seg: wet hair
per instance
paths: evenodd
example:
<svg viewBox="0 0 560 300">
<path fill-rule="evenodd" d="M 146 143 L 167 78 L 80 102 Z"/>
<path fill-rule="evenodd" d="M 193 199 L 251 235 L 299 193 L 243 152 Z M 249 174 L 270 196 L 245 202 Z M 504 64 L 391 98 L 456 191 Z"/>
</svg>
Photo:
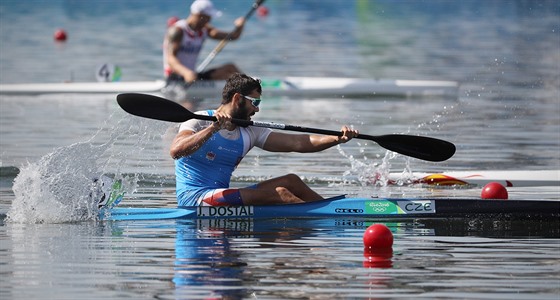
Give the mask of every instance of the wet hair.
<svg viewBox="0 0 560 300">
<path fill-rule="evenodd" d="M 253 78 L 245 74 L 235 73 L 229 77 L 224 86 L 222 96 L 222 104 L 227 104 L 231 101 L 235 93 L 239 93 L 243 95 L 249 95 L 256 90 L 260 94 L 262 93 L 261 80 Z"/>
</svg>

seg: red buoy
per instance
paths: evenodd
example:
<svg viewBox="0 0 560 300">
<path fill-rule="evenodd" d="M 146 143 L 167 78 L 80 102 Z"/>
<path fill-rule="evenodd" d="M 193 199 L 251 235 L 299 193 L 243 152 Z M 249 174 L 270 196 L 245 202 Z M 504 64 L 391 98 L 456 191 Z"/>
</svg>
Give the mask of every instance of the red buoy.
<svg viewBox="0 0 560 300">
<path fill-rule="evenodd" d="M 57 41 L 65 41 L 67 40 L 67 36 L 66 32 L 62 29 L 57 29 L 54 34 L 54 39 Z"/>
<path fill-rule="evenodd" d="M 364 256 L 363 267 L 368 268 L 392 268 L 392 263 L 393 251 L 391 247 L 387 248 L 382 248 L 378 249 L 372 248 L 368 248 L 364 249 Z"/>
<path fill-rule="evenodd" d="M 257 15 L 260 17 L 264 17 L 268 16 L 269 12 L 269 9 L 267 7 L 263 6 L 259 6 L 259 8 L 257 10 Z"/>
<path fill-rule="evenodd" d="M 393 236 L 390 230 L 386 225 L 382 224 L 374 224 L 369 226 L 364 233 L 363 238 L 364 245 L 366 249 L 371 248 L 381 249 L 384 248 L 391 248 L 393 244 Z"/>
<path fill-rule="evenodd" d="M 501 199 L 505 200 L 508 199 L 508 193 L 506 188 L 501 184 L 497 182 L 490 182 L 483 187 L 481 194 L 481 198 L 484 199 Z"/>
</svg>

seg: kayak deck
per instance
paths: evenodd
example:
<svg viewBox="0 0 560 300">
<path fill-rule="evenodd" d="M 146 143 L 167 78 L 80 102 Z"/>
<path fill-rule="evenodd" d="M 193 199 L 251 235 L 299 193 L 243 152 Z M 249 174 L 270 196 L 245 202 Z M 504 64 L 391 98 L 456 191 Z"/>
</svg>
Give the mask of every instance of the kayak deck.
<svg viewBox="0 0 560 300">
<path fill-rule="evenodd" d="M 150 220 L 173 219 L 248 219 L 271 218 L 365 218 L 372 220 L 418 219 L 453 218 L 477 218 L 481 217 L 527 219 L 558 219 L 560 215 L 560 201 L 546 200 L 500 200 L 451 198 L 445 199 L 382 199 L 348 198 L 332 198 L 308 203 L 266 206 L 222 206 L 214 207 L 210 206 L 167 208 L 114 208 L 100 211 L 99 217 L 103 220 Z"/>
</svg>

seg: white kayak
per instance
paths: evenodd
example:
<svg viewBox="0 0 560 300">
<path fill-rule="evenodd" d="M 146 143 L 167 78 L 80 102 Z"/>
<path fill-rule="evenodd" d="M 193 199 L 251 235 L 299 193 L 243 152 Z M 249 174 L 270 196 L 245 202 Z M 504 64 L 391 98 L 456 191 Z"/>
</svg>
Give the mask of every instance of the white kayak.
<svg viewBox="0 0 560 300">
<path fill-rule="evenodd" d="M 403 97 L 418 96 L 436 96 L 457 98 L 459 83 L 452 81 L 403 80 L 352 78 L 322 77 L 284 77 L 282 78 L 261 78 L 263 89 L 263 97 L 287 96 L 292 97 L 333 97 L 337 98 L 348 97 L 362 97 L 395 96 Z M 134 82 L 85 82 L 49 83 L 0 84 L 0 95 L 31 95 L 61 93 L 126 93 L 130 92 L 145 93 L 159 93 L 165 85 L 165 81 L 157 80 L 156 81 Z M 214 97 L 220 97 L 225 81 L 204 81 L 195 84 L 189 88 L 190 96 L 203 98 Z"/>
<path fill-rule="evenodd" d="M 487 171 L 482 170 L 478 171 L 457 171 L 437 173 L 418 172 L 406 173 L 390 173 L 388 177 L 389 184 L 420 184 L 445 186 L 458 185 L 471 185 L 482 186 L 492 182 L 498 182 L 507 187 L 549 186 L 555 186 L 560 187 L 560 170 L 501 170 Z"/>
</svg>

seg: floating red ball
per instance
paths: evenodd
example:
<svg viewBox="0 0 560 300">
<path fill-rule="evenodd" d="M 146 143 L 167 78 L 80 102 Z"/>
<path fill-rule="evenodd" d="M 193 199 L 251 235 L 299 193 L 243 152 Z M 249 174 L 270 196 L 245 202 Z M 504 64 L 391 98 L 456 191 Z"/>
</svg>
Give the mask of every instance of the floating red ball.
<svg viewBox="0 0 560 300">
<path fill-rule="evenodd" d="M 484 199 L 504 199 L 504 200 L 508 199 L 508 193 L 506 188 L 501 184 L 497 182 L 490 182 L 483 187 L 481 194 L 481 198 Z"/>
<path fill-rule="evenodd" d="M 67 39 L 67 33 L 62 29 L 57 29 L 54 34 L 54 39 L 57 41 L 66 41 Z"/>
<path fill-rule="evenodd" d="M 269 9 L 267 7 L 263 6 L 259 6 L 258 10 L 257 8 L 257 13 L 259 17 L 264 17 L 268 16 L 269 12 Z"/>
<path fill-rule="evenodd" d="M 364 249 L 364 257 L 363 266 L 366 268 L 392 268 L 392 261 L 393 251 L 391 247 L 386 248 L 379 248 L 381 249 L 373 248 L 368 248 Z"/>
<path fill-rule="evenodd" d="M 366 249 L 371 248 L 381 249 L 382 248 L 388 248 L 392 247 L 393 243 L 393 234 L 387 226 L 383 224 L 374 224 L 369 226 L 364 233 L 363 238 L 364 245 Z"/>
</svg>

